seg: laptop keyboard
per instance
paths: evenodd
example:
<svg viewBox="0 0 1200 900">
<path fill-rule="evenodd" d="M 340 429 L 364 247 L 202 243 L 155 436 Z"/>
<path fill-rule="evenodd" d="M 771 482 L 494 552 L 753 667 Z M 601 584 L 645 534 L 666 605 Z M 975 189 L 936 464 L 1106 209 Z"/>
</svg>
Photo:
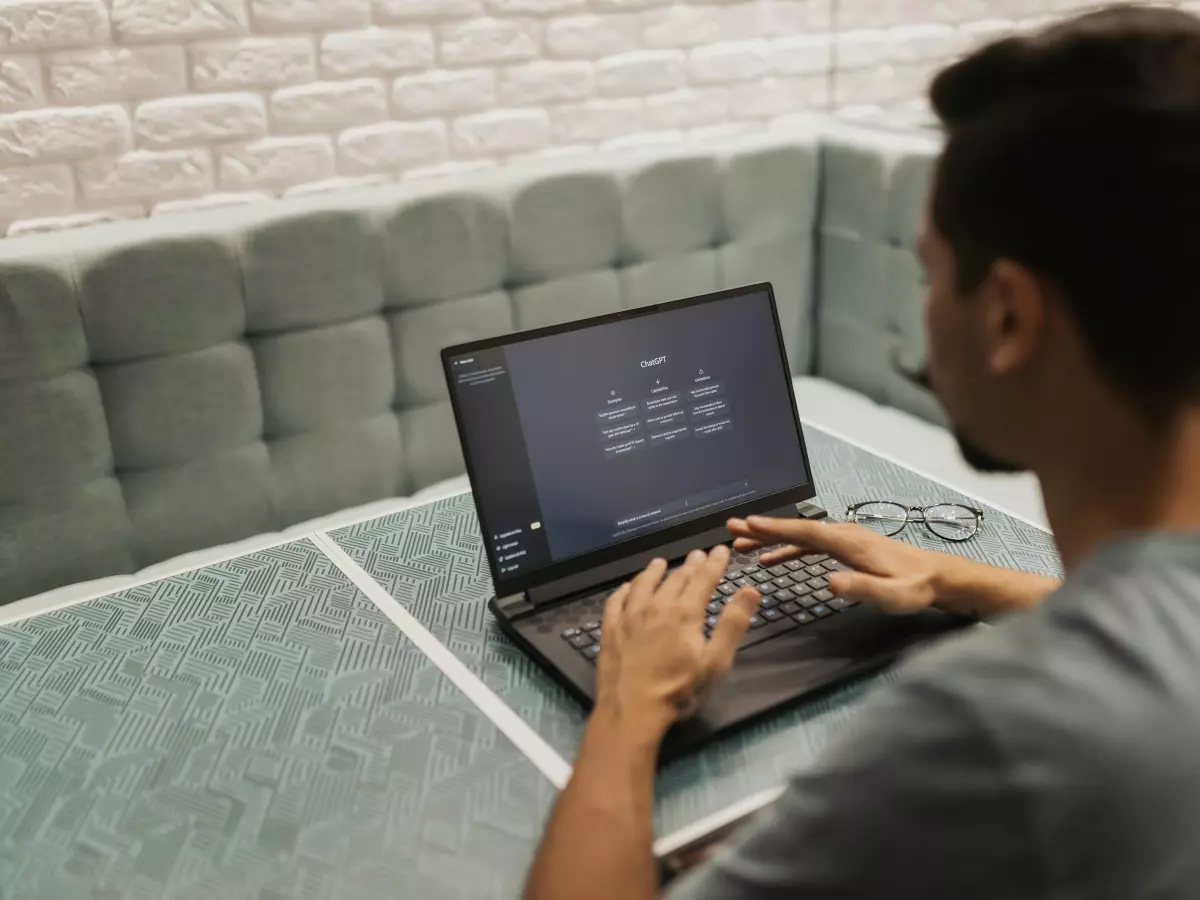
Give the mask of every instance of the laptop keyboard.
<svg viewBox="0 0 1200 900">
<path fill-rule="evenodd" d="M 823 554 L 812 554 L 768 568 L 752 563 L 733 562 L 711 596 L 703 628 L 706 636 L 710 636 L 726 603 L 744 586 L 753 587 L 762 595 L 758 612 L 750 621 L 750 626 L 739 645 L 740 650 L 847 610 L 857 605 L 857 601 L 836 597 L 828 588 L 828 574 L 847 568 Z M 602 643 L 602 627 L 599 619 L 579 622 L 561 633 L 561 638 L 591 663 L 600 655 Z"/>
</svg>

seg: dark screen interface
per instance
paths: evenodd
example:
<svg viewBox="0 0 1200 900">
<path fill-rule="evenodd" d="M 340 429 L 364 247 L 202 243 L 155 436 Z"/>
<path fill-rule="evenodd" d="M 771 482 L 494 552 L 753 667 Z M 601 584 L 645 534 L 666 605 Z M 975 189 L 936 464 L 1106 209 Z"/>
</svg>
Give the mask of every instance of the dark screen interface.
<svg viewBox="0 0 1200 900">
<path fill-rule="evenodd" d="M 486 534 L 502 577 L 525 575 L 542 567 L 805 483 L 809 480 L 791 409 L 787 370 L 777 337 L 769 295 L 765 291 L 526 341 L 450 359 L 450 375 L 474 469 L 473 488 L 491 533 Z"/>
</svg>

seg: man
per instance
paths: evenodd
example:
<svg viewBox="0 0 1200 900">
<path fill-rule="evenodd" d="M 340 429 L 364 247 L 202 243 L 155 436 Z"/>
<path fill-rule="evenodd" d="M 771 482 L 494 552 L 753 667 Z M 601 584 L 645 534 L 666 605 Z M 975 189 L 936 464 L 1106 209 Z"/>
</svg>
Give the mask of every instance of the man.
<svg viewBox="0 0 1200 900">
<path fill-rule="evenodd" d="M 949 138 L 936 172 L 921 253 L 928 275 L 929 374 L 972 462 L 984 468 L 1015 465 L 1036 472 L 1068 577 L 1061 588 L 1043 579 L 995 570 L 881 538 L 850 526 L 756 519 L 728 523 L 742 547 L 778 542 L 829 552 L 859 571 L 835 575 L 833 589 L 900 614 L 932 606 L 1006 616 L 994 626 L 948 640 L 902 667 L 898 684 L 877 690 L 813 770 L 795 776 L 783 797 L 744 833 L 670 888 L 673 898 L 1058 898 L 1200 898 L 1200 349 L 1200 21 L 1177 10 L 1126 7 L 1094 12 L 1032 36 L 1003 40 L 950 67 L 935 80 L 930 96 Z M 652 782 L 657 745 L 671 721 L 694 710 L 728 666 L 757 597 L 749 590 L 729 607 L 709 643 L 700 636 L 703 606 L 728 556 L 720 547 L 664 579 L 661 560 L 615 594 L 606 609 L 596 702 L 572 779 L 552 815 L 526 890 L 529 900 L 655 897 L 659 891 L 651 849 Z"/>
</svg>

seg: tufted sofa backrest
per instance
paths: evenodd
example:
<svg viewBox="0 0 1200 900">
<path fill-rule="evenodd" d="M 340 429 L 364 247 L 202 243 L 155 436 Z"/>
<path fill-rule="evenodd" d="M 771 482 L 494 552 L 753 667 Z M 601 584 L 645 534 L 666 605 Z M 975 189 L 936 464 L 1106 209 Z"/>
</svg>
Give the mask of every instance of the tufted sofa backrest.
<svg viewBox="0 0 1200 900">
<path fill-rule="evenodd" d="M 187 551 L 236 540 L 380 498 L 402 495 L 463 470 L 439 362 L 443 345 L 766 280 L 775 284 L 793 372 L 809 372 L 812 363 L 813 241 L 821 182 L 818 130 L 808 131 L 508 172 L 442 185 L 402 186 L 14 240 L 0 243 L 0 603 L 73 582 L 129 571 Z"/>
<path fill-rule="evenodd" d="M 912 381 L 925 363 L 925 332 L 922 312 L 926 285 L 916 253 L 916 245 L 940 140 L 931 133 L 900 132 L 830 123 L 823 129 L 821 155 L 823 197 L 818 228 L 817 373 L 884 403 L 944 425 L 944 414 L 932 394 Z"/>
</svg>

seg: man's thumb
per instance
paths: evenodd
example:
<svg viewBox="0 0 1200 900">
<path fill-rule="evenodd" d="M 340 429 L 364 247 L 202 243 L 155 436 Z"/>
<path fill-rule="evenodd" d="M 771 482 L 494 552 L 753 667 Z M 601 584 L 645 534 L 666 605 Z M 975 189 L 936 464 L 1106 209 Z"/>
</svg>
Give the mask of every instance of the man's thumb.
<svg viewBox="0 0 1200 900">
<path fill-rule="evenodd" d="M 829 576 L 830 588 L 836 595 L 849 599 L 885 608 L 895 607 L 900 599 L 897 585 L 894 579 L 865 574 L 860 572 L 836 572 Z"/>
</svg>

